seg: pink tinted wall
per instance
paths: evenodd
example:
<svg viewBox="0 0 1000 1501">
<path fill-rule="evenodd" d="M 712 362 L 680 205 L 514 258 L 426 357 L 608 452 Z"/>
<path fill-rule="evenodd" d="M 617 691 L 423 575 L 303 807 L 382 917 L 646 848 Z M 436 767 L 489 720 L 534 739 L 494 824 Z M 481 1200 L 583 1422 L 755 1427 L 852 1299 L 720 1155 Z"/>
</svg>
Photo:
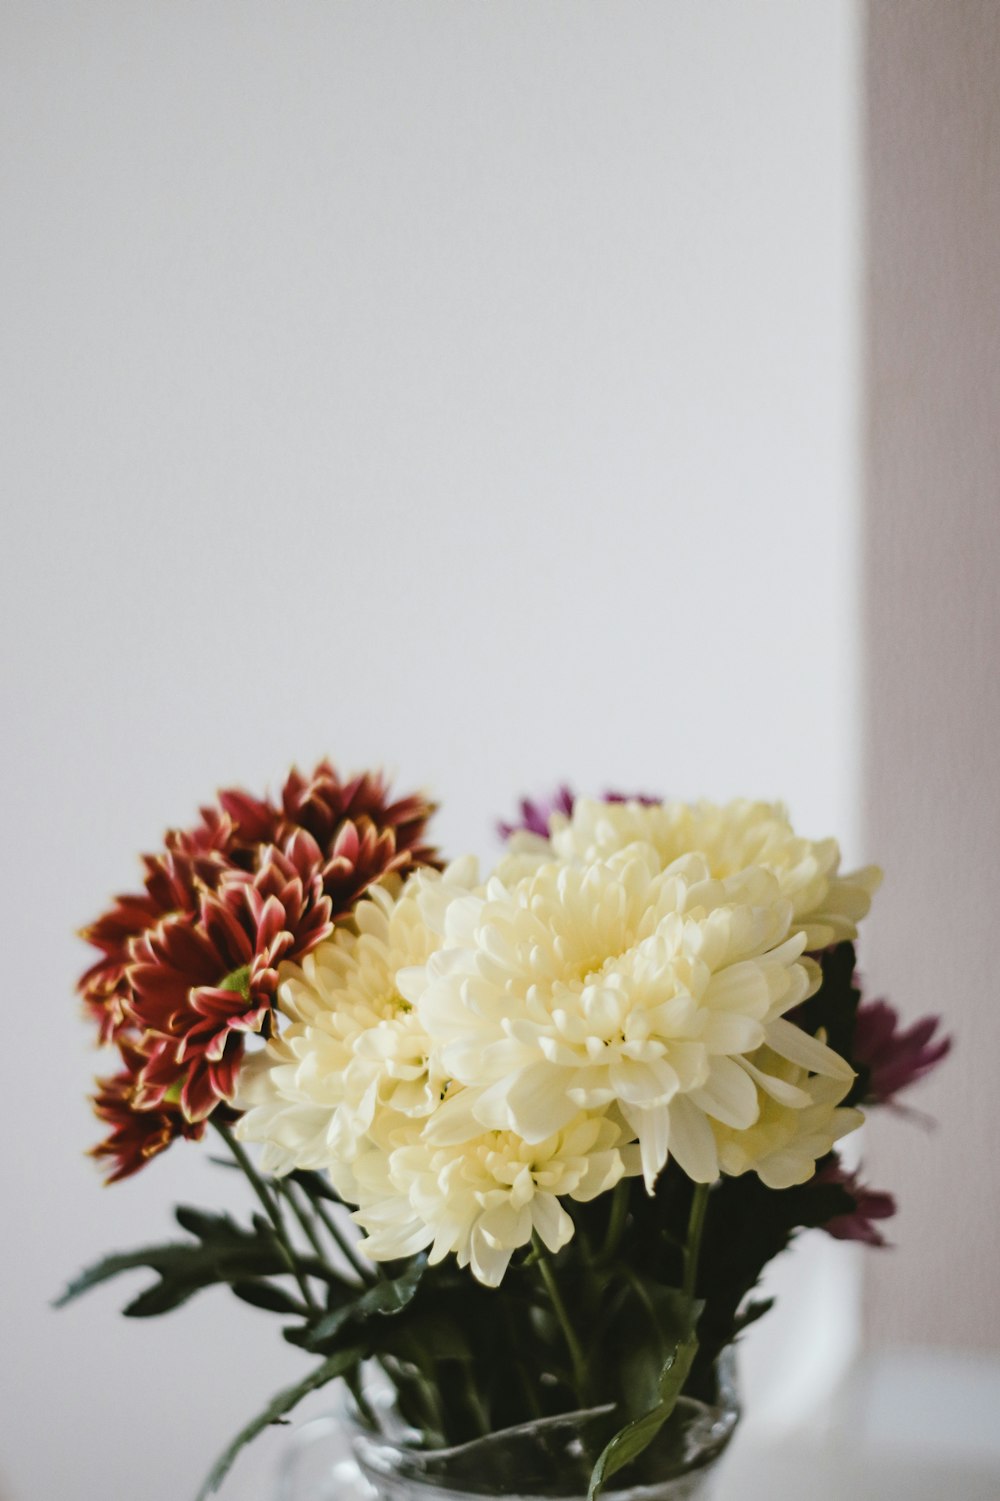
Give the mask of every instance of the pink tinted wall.
<svg viewBox="0 0 1000 1501">
<path fill-rule="evenodd" d="M 868 1263 L 868 1325 L 873 1341 L 995 1349 L 1000 1342 L 996 1239 L 1000 1196 L 1000 1140 L 996 1072 L 1000 1043 L 1000 978 L 996 961 L 1000 908 L 997 873 L 1000 844 L 1000 586 L 1000 7 L 992 0 L 878 0 L 868 7 L 868 344 L 866 556 L 866 842 L 886 867 L 887 877 L 867 939 L 865 964 L 875 991 L 886 985 L 909 1012 L 943 1010 L 958 1040 L 954 1055 L 914 1102 L 941 1121 L 928 1135 L 889 1119 L 872 1128 L 868 1148 L 870 1177 L 899 1191 L 898 1250 Z"/>
</svg>

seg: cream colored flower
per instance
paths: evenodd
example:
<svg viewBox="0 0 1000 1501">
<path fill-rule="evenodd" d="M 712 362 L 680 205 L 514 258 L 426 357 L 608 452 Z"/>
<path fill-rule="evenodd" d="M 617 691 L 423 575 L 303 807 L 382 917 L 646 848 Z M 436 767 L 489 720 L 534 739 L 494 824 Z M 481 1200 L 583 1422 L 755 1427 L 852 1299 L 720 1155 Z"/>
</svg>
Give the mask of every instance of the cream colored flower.
<svg viewBox="0 0 1000 1501">
<path fill-rule="evenodd" d="M 839 874 L 840 851 L 835 839 L 813 842 L 796 835 L 782 805 L 738 799 L 726 804 L 669 802 L 647 805 L 636 802 L 611 803 L 589 798 L 579 798 L 570 818 L 558 813 L 551 816 L 549 840 L 527 833 L 514 834 L 498 873 L 506 880 L 518 879 L 539 863 L 553 858 L 585 861 L 604 858 L 636 842 L 654 846 L 663 869 L 691 852 L 703 855 L 714 878 L 725 878 L 749 866 L 760 866 L 773 874 L 794 912 L 790 931 L 806 930 L 806 951 L 815 951 L 837 941 L 854 938 L 882 876 L 873 865 L 848 874 Z"/>
<path fill-rule="evenodd" d="M 344 1185 L 361 1205 L 352 1217 L 368 1232 L 362 1248 L 376 1260 L 395 1259 L 428 1247 L 432 1264 L 454 1252 L 459 1266 L 469 1265 L 478 1280 L 494 1288 L 502 1280 L 513 1252 L 537 1235 L 552 1253 L 557 1251 L 573 1237 L 573 1221 L 559 1200 L 565 1198 L 586 1201 L 613 1187 L 625 1172 L 620 1129 L 607 1117 L 580 1113 L 561 1130 L 542 1141 L 528 1143 L 511 1131 L 484 1131 L 470 1116 L 469 1129 L 475 1133 L 460 1142 L 443 1145 L 429 1141 L 415 1120 L 400 1120 L 388 1128 L 385 1116 L 374 1134 L 383 1137 L 355 1162 L 353 1183 Z M 454 1102 L 462 1110 L 462 1090 Z"/>
<path fill-rule="evenodd" d="M 741 1131 L 755 1124 L 759 1112 L 757 1081 L 743 1057 L 764 1045 L 817 1073 L 850 1081 L 851 1071 L 837 1055 L 781 1018 L 815 985 L 816 967 L 800 962 L 804 937 L 787 937 L 793 910 L 774 875 L 762 869 L 739 870 L 723 880 L 712 880 L 704 857 L 691 854 L 664 871 L 659 851 L 648 844 L 633 843 L 606 858 L 549 862 L 510 887 L 494 877 L 484 891 L 448 905 L 441 947 L 425 964 L 398 974 L 399 991 L 414 1004 L 443 1072 L 475 1092 L 444 1103 L 427 1124 L 427 1139 L 441 1143 L 455 1139 L 454 1113 L 472 1114 L 485 1130 L 513 1131 L 527 1143 L 543 1143 L 565 1129 L 577 1114 L 617 1108 L 638 1140 L 646 1186 L 650 1187 L 670 1154 L 695 1181 L 712 1181 L 720 1172 L 711 1119 Z"/>
<path fill-rule="evenodd" d="M 808 1181 L 814 1175 L 816 1163 L 831 1150 L 835 1142 L 864 1123 L 861 1111 L 839 1105 L 850 1087 L 850 1081 L 815 1076 L 765 1047 L 747 1061 L 761 1082 L 759 1118 L 751 1128 L 735 1131 L 713 1120 L 712 1127 L 723 1172 L 736 1176 L 754 1170 L 768 1188 L 781 1189 Z"/>
<path fill-rule="evenodd" d="M 397 969 L 425 961 L 440 941 L 427 919 L 447 897 L 465 891 L 475 880 L 474 861 L 453 864 L 442 876 L 424 870 L 411 877 L 396 900 L 389 888 L 376 886 L 355 908 L 353 928 L 340 930 L 296 967 L 288 965 L 278 991 L 278 1010 L 286 1020 L 280 1033 L 243 1063 L 236 1102 L 244 1113 L 236 1129 L 241 1140 L 264 1142 L 261 1162 L 266 1171 L 281 1174 L 296 1168 L 324 1169 L 353 1159 L 378 1110 L 388 1109 L 402 1116 L 425 1117 L 440 1100 L 442 1081 L 436 1074 L 423 1024 L 396 986 Z"/>
</svg>

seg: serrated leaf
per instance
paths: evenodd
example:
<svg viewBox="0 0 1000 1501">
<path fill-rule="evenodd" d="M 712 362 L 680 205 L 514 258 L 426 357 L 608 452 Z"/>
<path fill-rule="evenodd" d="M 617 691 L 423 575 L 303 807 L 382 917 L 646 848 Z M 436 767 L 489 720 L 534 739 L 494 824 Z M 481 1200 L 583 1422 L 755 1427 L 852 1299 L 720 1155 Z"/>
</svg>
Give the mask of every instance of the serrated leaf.
<svg viewBox="0 0 1000 1501">
<path fill-rule="evenodd" d="M 178 1277 L 162 1279 L 144 1290 L 122 1308 L 123 1315 L 130 1318 L 155 1317 L 172 1311 L 181 1306 L 208 1284 L 199 1279 L 183 1279 Z"/>
<path fill-rule="evenodd" d="M 243 1428 L 213 1466 L 195 1501 L 205 1501 L 219 1486 L 229 1471 L 240 1450 L 267 1426 L 277 1422 L 310 1393 L 346 1372 L 363 1358 L 364 1352 L 360 1346 L 339 1351 L 325 1360 L 301 1381 L 279 1392 L 262 1412 Z"/>
<path fill-rule="evenodd" d="M 683 1388 L 698 1349 L 697 1338 L 693 1331 L 676 1345 L 664 1363 L 659 1382 L 660 1399 L 656 1406 L 621 1428 L 605 1446 L 592 1471 L 587 1501 L 596 1501 L 607 1480 L 644 1451 L 671 1415 Z"/>
<path fill-rule="evenodd" d="M 306 1349 L 309 1335 L 309 1325 L 295 1325 L 286 1327 L 282 1331 L 282 1336 L 285 1341 L 301 1349 Z"/>
<path fill-rule="evenodd" d="M 65 1306 L 84 1292 L 124 1272 L 145 1268 L 159 1269 L 168 1267 L 174 1262 L 181 1263 L 185 1253 L 191 1249 L 188 1245 L 181 1243 L 169 1243 L 145 1248 L 127 1253 L 114 1253 L 85 1269 L 70 1283 L 53 1305 L 57 1308 Z"/>
<path fill-rule="evenodd" d="M 247 1232 L 239 1227 L 229 1215 L 203 1210 L 192 1206 L 180 1205 L 175 1208 L 174 1215 L 179 1225 L 204 1243 L 220 1239 L 229 1240 L 236 1238 L 246 1239 Z M 268 1234 L 273 1236 L 273 1228 L 266 1226 Z"/>
<path fill-rule="evenodd" d="M 128 1317 L 152 1317 L 174 1310 L 199 1291 L 210 1286 L 287 1275 L 288 1268 L 282 1248 L 269 1225 L 259 1226 L 253 1233 L 242 1229 L 227 1217 L 182 1208 L 177 1217 L 192 1231 L 197 1224 L 206 1239 L 166 1243 L 107 1257 L 87 1269 L 69 1285 L 55 1305 L 61 1307 L 89 1289 L 125 1272 L 149 1268 L 160 1279 L 131 1300 L 123 1311 Z M 335 1276 L 323 1264 L 311 1259 L 303 1263 L 305 1270 L 326 1277 Z"/>
<path fill-rule="evenodd" d="M 306 1349 L 320 1351 L 349 1326 L 352 1331 L 374 1317 L 390 1317 L 399 1313 L 408 1306 L 417 1291 L 426 1263 L 425 1258 L 419 1257 L 398 1278 L 380 1282 L 368 1288 L 359 1296 L 326 1314 L 306 1331 L 301 1342 Z"/>
<path fill-rule="evenodd" d="M 245 1281 L 234 1281 L 231 1285 L 231 1289 L 235 1296 L 248 1304 L 268 1311 L 286 1314 L 303 1315 L 304 1305 L 276 1284 L 268 1281 L 254 1279 Z"/>
</svg>

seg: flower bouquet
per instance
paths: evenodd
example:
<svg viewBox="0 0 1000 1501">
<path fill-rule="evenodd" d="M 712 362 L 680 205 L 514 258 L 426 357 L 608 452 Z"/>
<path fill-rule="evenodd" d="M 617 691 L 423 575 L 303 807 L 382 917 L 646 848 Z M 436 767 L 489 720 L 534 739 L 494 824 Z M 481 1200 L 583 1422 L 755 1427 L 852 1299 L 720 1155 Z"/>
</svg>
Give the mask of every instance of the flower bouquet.
<svg viewBox="0 0 1000 1501">
<path fill-rule="evenodd" d="M 874 868 L 841 874 L 837 844 L 796 836 L 782 807 L 746 801 L 689 804 L 616 794 L 523 805 L 497 866 L 484 877 L 471 857 L 445 864 L 425 837 L 432 806 L 420 795 L 393 799 L 380 775 L 344 780 L 325 762 L 307 778 L 293 771 L 275 802 L 230 789 L 144 863 L 143 891 L 120 898 L 83 934 L 100 955 L 79 983 L 85 1006 L 119 1063 L 98 1085 L 94 1108 L 110 1132 L 92 1151 L 118 1181 L 136 1172 L 174 1142 L 215 1132 L 254 1195 L 246 1221 L 188 1206 L 175 1211 L 185 1238 L 110 1257 L 80 1275 L 62 1301 L 125 1271 L 148 1267 L 156 1279 L 124 1309 L 133 1318 L 163 1314 L 215 1283 L 283 1320 L 283 1335 L 311 1359 L 307 1373 L 248 1424 L 213 1468 L 201 1496 L 216 1488 L 241 1445 L 334 1377 L 345 1383 L 362 1434 L 394 1433 L 413 1473 L 434 1474 L 434 1455 L 455 1456 L 464 1494 L 598 1495 L 606 1486 L 651 1485 L 706 1462 L 733 1425 L 710 1422 L 708 1446 L 691 1451 L 691 1415 L 726 1411 L 726 1350 L 768 1305 L 753 1293 L 766 1264 L 806 1227 L 878 1245 L 892 1199 L 866 1189 L 838 1158 L 836 1144 L 937 1062 L 949 1048 L 931 1017 L 905 1031 L 886 1002 L 862 1000 L 853 944 L 879 878 Z"/>
</svg>

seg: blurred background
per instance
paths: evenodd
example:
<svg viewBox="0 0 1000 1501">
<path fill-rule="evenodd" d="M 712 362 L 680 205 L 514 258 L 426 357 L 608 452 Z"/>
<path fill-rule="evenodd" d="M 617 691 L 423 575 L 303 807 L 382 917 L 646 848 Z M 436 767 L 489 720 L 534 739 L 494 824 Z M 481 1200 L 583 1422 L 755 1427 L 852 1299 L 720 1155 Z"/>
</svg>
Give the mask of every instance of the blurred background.
<svg viewBox="0 0 1000 1501">
<path fill-rule="evenodd" d="M 136 858 L 223 784 L 275 789 L 290 762 L 388 767 L 401 791 L 424 786 L 442 801 L 435 832 L 447 852 L 494 853 L 494 821 L 560 780 L 690 795 L 783 797 L 803 834 L 840 837 L 848 865 L 876 858 L 888 872 L 861 953 L 870 986 L 912 1016 L 943 1010 L 959 1046 L 915 1102 L 938 1129 L 889 1118 L 866 1130 L 866 1177 L 900 1197 L 894 1250 L 866 1255 L 817 1237 L 776 1268 L 781 1305 L 747 1347 L 748 1443 L 852 1440 L 996 1477 L 1000 1294 L 995 1255 L 1000 1158 L 993 1064 L 1000 1047 L 996 970 L 1000 604 L 1000 8 L 990 0 L 542 0 L 303 0 L 291 7 L 250 0 L 7 0 L 0 7 L 2 498 L 4 924 L 8 943 L 3 1089 L 0 1496 L 11 1501 L 191 1496 L 220 1446 L 301 1364 L 268 1317 L 210 1294 L 163 1322 L 123 1321 L 115 1285 L 56 1315 L 47 1304 L 82 1263 L 162 1235 L 175 1201 L 242 1204 L 239 1190 L 183 1143 L 133 1180 L 105 1192 L 82 1150 L 100 1134 L 85 1099 L 98 1058 L 71 994 L 87 954 L 72 932 L 138 880 Z M 256 1444 L 223 1486 L 224 1501 L 269 1499 L 281 1433 Z"/>
</svg>

